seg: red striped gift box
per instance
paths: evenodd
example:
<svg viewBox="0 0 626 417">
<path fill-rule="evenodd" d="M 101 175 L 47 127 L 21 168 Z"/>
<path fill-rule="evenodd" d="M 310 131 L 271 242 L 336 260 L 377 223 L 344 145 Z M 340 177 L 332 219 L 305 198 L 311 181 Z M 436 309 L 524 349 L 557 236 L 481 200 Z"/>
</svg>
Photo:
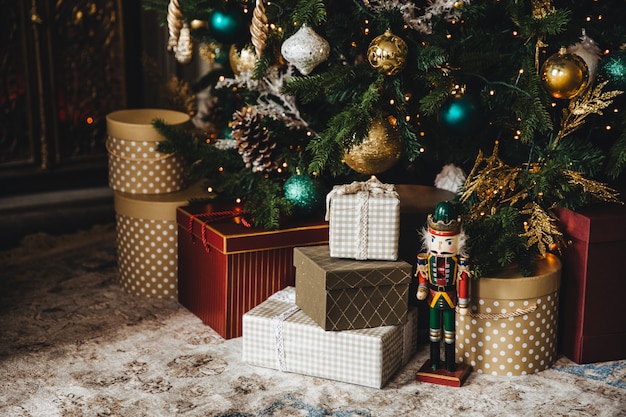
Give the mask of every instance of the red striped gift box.
<svg viewBox="0 0 626 417">
<path fill-rule="evenodd" d="M 178 276 L 178 301 L 219 334 L 226 339 L 242 336 L 242 315 L 285 287 L 295 285 L 295 270 L 293 264 L 293 247 L 328 243 L 328 224 L 320 218 L 286 225 L 282 229 L 269 231 L 246 226 L 240 209 L 214 205 L 190 205 L 177 208 L 179 267 Z"/>
</svg>

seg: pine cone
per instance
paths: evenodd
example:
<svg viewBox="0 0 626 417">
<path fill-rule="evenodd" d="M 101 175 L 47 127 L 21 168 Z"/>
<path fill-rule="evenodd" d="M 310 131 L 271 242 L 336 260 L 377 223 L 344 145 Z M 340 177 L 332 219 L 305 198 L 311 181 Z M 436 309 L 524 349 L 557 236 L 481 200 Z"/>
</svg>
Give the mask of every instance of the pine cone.
<svg viewBox="0 0 626 417">
<path fill-rule="evenodd" d="M 242 156 L 247 168 L 255 172 L 270 172 L 278 169 L 278 164 L 274 157 L 274 151 L 276 143 L 272 142 L 268 129 L 261 124 L 262 117 L 254 107 L 247 107 L 235 112 L 233 116 L 232 135 L 235 141 L 238 152 Z"/>
</svg>

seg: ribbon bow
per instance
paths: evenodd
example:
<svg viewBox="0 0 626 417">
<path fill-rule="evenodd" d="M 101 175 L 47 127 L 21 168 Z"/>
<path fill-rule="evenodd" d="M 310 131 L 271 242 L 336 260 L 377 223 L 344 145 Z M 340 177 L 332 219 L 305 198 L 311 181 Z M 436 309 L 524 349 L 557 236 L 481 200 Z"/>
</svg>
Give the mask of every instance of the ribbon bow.
<svg viewBox="0 0 626 417">
<path fill-rule="evenodd" d="M 383 183 L 374 176 L 373 175 L 370 179 L 364 182 L 354 181 L 349 184 L 334 186 L 332 190 L 326 195 L 326 211 L 325 220 L 329 221 L 329 211 L 331 199 L 337 196 L 344 195 L 357 194 L 360 192 L 364 192 L 370 195 L 374 195 L 389 194 L 397 197 L 397 193 L 393 184 L 387 184 Z"/>
</svg>

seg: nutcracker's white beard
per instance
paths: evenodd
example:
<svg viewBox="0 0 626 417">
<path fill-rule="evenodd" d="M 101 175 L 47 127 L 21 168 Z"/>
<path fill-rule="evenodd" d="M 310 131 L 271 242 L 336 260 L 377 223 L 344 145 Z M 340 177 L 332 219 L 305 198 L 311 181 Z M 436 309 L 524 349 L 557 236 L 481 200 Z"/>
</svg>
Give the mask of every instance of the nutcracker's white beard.
<svg viewBox="0 0 626 417">
<path fill-rule="evenodd" d="M 458 236 L 458 244 L 457 255 L 461 257 L 468 257 L 468 254 L 466 250 L 466 243 L 467 237 L 462 228 L 461 228 L 460 232 Z M 421 231 L 422 248 L 425 252 L 429 252 L 430 248 L 429 242 L 431 241 L 432 235 L 429 230 L 428 227 L 424 227 Z"/>
</svg>

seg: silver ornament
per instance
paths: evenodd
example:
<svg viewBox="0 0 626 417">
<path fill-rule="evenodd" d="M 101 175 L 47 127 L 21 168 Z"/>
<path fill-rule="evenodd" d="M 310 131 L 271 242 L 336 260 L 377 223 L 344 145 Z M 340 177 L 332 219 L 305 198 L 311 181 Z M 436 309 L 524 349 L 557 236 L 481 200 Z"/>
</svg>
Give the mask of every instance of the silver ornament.
<svg viewBox="0 0 626 417">
<path fill-rule="evenodd" d="M 575 54 L 583 58 L 589 69 L 589 79 L 591 83 L 595 80 L 597 72 L 598 64 L 602 56 L 602 51 L 592 38 L 588 37 L 583 29 L 583 33 L 580 39 L 580 42 L 567 48 L 567 52 Z"/>
<path fill-rule="evenodd" d="M 311 72 L 321 63 L 328 59 L 330 52 L 330 46 L 328 42 L 307 25 L 303 25 L 294 35 L 289 38 L 282 44 L 281 51 L 282 55 L 287 62 L 295 66 L 302 75 L 307 75 Z"/>
<path fill-rule="evenodd" d="M 441 171 L 436 177 L 434 181 L 435 188 L 446 190 L 457 194 L 465 182 L 466 176 L 463 170 L 453 164 L 448 164 L 444 165 Z"/>
</svg>

